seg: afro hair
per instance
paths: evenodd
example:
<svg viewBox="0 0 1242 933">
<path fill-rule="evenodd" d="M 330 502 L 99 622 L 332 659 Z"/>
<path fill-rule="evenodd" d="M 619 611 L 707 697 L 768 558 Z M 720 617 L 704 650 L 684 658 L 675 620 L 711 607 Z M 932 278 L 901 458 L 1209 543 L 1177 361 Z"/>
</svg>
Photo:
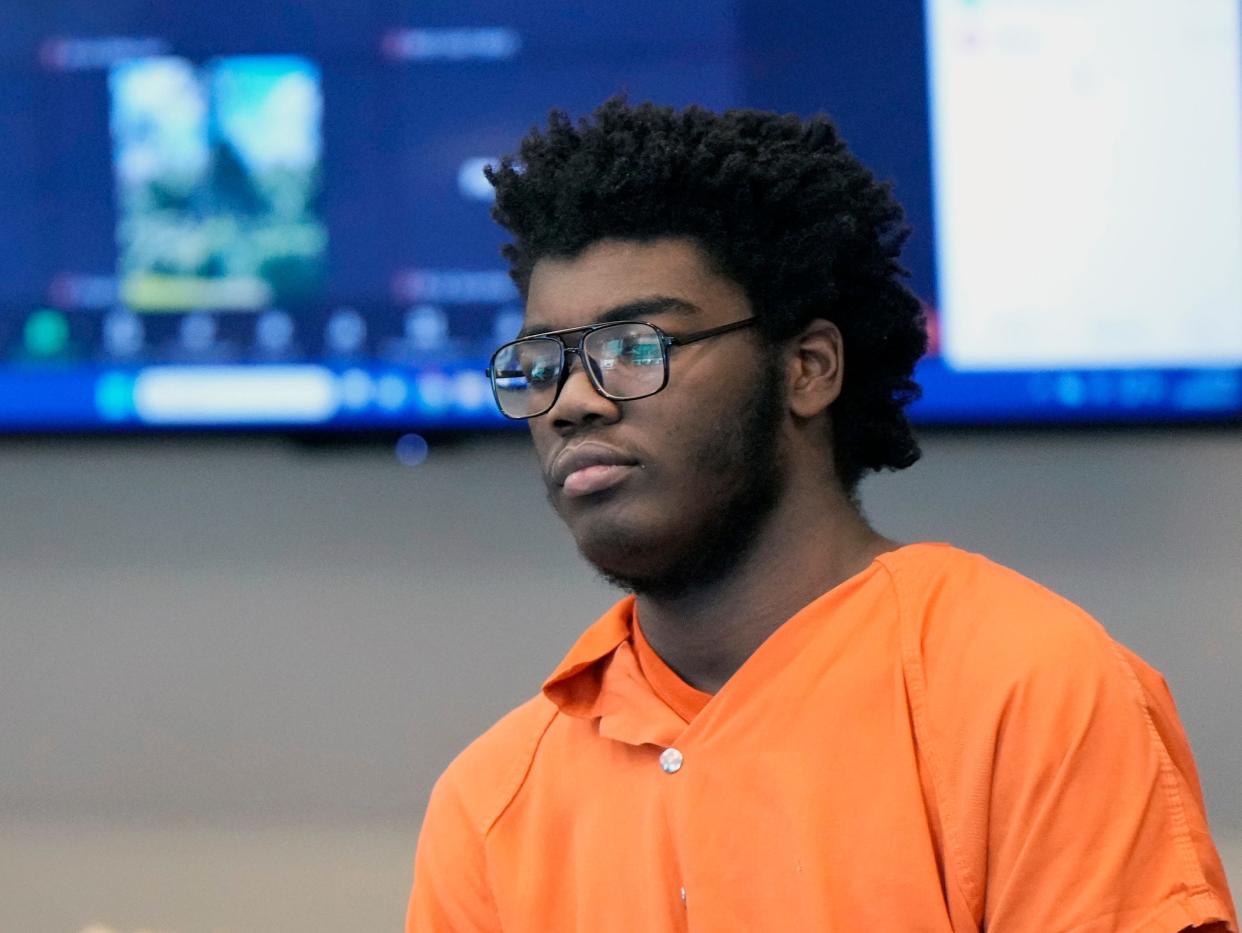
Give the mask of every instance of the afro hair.
<svg viewBox="0 0 1242 933">
<path fill-rule="evenodd" d="M 565 112 L 552 110 L 546 129 L 534 128 L 522 141 L 518 152 L 486 170 L 496 194 L 493 216 L 514 238 L 502 250 L 521 293 L 526 295 L 533 266 L 542 258 L 571 259 L 603 239 L 650 240 L 667 237 L 689 237 L 703 249 L 717 270 L 739 284 L 747 294 L 766 339 L 774 344 L 796 335 L 814 318 L 830 319 L 842 333 L 847 362 L 841 394 L 830 409 L 834 464 L 838 480 L 851 498 L 866 472 L 909 467 L 921 455 L 904 410 L 921 392 L 911 376 L 928 338 L 921 304 L 907 286 L 899 255 L 909 231 L 888 184 L 881 184 L 847 149 L 833 124 L 823 115 L 809 119 L 752 110 L 710 111 L 694 106 L 681 110 L 612 98 L 575 126 Z"/>
</svg>

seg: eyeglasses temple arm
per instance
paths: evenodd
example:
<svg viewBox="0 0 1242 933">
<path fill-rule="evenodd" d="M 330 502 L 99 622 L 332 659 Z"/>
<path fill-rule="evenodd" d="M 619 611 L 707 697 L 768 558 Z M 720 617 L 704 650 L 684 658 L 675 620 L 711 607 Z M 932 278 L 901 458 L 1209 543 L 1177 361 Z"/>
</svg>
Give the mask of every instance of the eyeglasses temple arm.
<svg viewBox="0 0 1242 933">
<path fill-rule="evenodd" d="M 743 328 L 755 323 L 757 319 L 752 317 L 710 329 L 676 337 L 664 335 L 667 346 L 682 346 L 715 336 Z"/>
</svg>

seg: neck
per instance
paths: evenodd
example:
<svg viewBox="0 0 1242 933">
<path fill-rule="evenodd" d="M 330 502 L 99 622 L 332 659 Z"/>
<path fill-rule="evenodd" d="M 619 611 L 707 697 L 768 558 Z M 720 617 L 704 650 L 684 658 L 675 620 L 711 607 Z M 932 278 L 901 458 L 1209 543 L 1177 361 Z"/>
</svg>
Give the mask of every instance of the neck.
<svg viewBox="0 0 1242 933">
<path fill-rule="evenodd" d="M 785 495 L 761 530 L 746 558 L 728 577 L 668 600 L 640 594 L 636 606 L 644 636 L 661 658 L 688 683 L 704 692 L 715 693 L 781 624 L 826 591 L 866 568 L 876 556 L 899 545 L 873 531 L 859 512 L 843 495 L 816 491 L 819 502 L 808 502 L 806 496 Z"/>
</svg>

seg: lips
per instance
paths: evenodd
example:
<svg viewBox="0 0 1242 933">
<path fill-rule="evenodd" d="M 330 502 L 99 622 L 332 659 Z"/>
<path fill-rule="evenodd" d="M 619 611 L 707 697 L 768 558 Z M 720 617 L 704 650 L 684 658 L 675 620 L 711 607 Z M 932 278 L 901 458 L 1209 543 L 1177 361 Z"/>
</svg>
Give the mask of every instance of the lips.
<svg viewBox="0 0 1242 933">
<path fill-rule="evenodd" d="M 593 494 L 615 486 L 639 466 L 636 459 L 613 448 L 596 442 L 585 442 L 563 449 L 554 460 L 549 475 L 553 482 L 562 489 L 565 495 L 572 498 Z"/>
</svg>

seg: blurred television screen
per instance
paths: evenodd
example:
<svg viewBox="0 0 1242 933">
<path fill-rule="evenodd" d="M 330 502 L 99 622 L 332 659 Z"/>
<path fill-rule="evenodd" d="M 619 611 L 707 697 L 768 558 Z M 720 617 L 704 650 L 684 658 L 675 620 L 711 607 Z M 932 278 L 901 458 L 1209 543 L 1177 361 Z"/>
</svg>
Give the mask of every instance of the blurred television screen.
<svg viewBox="0 0 1242 933">
<path fill-rule="evenodd" d="M 520 328 L 521 304 L 498 251 L 505 235 L 490 219 L 491 190 L 482 172 L 555 106 L 581 115 L 615 92 L 663 103 L 830 113 L 860 158 L 893 183 L 913 229 L 905 261 L 929 315 L 934 347 L 918 372 L 926 394 L 913 408 L 917 421 L 945 424 L 1234 420 L 1242 413 L 1242 31 L 1237 0 L 1148 0 L 1140 17 L 1127 0 L 1051 4 L 1043 0 L 854 0 L 602 5 L 313 0 L 252 2 L 0 0 L 0 243 L 0 432 L 130 432 L 171 428 L 335 431 L 504 428 L 483 373 L 490 351 Z"/>
</svg>

